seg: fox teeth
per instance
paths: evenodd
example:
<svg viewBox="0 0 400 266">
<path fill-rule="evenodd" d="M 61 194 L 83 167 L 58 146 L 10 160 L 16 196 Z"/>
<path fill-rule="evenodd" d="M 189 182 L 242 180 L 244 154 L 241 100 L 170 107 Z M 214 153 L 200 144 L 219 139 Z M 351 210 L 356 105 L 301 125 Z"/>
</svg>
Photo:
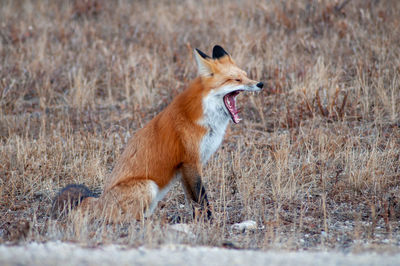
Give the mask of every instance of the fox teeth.
<svg viewBox="0 0 400 266">
<path fill-rule="evenodd" d="M 229 107 L 232 107 L 232 103 L 230 99 L 228 97 L 228 103 Z"/>
</svg>

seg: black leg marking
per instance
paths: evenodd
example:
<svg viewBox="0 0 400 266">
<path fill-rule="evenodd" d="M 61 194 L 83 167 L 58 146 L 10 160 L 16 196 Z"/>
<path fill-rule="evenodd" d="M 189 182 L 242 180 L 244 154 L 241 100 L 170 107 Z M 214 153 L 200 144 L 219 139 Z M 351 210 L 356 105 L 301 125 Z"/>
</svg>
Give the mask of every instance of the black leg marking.
<svg viewBox="0 0 400 266">
<path fill-rule="evenodd" d="M 207 215 L 207 219 L 211 219 L 212 215 L 212 213 L 209 208 L 209 203 L 205 188 L 202 183 L 200 177 L 196 182 L 195 188 L 196 192 L 197 200 L 196 198 L 197 203 L 201 204 L 201 209 L 203 212 L 205 208 L 206 209 Z"/>
</svg>

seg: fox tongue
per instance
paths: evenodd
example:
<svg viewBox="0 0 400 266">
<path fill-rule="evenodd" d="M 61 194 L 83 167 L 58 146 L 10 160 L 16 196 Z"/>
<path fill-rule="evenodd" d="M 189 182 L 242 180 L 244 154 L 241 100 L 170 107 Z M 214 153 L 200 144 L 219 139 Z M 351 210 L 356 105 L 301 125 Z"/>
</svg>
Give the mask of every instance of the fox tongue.
<svg viewBox="0 0 400 266">
<path fill-rule="evenodd" d="M 239 123 L 241 119 L 240 119 L 238 114 L 239 112 L 236 107 L 236 97 L 239 93 L 239 91 L 234 91 L 224 96 L 224 101 L 227 108 L 231 115 L 232 119 L 234 123 Z"/>
</svg>

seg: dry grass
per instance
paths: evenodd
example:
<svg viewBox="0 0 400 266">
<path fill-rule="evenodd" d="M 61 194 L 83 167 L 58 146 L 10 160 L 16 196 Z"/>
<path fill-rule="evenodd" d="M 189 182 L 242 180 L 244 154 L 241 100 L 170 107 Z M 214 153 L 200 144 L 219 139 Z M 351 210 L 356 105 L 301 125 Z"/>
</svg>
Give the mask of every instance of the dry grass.
<svg viewBox="0 0 400 266">
<path fill-rule="evenodd" d="M 181 243 L 222 246 L 231 243 L 242 248 L 321 249 L 325 248 L 355 250 L 369 248 L 377 250 L 399 250 L 400 242 L 400 34 L 399 1 L 285 1 L 204 1 L 201 5 L 195 1 L 117 1 L 88 0 L 78 1 L 2 1 L 0 12 L 0 242 L 60 239 L 83 242 L 92 245 L 106 243 L 155 246 L 165 243 Z M 238 125 L 232 125 L 222 146 L 203 170 L 215 216 L 213 223 L 191 221 L 180 186 L 176 186 L 161 203 L 150 220 L 111 226 L 98 221 L 91 223 L 77 218 L 70 222 L 50 220 L 48 211 L 53 197 L 60 188 L 69 183 L 83 183 L 100 192 L 104 178 L 109 173 L 129 137 L 163 108 L 195 77 L 196 71 L 191 49 L 196 47 L 208 52 L 214 44 L 222 44 L 253 79 L 264 81 L 267 85 L 262 94 L 241 96 L 240 102 L 245 120 Z M 177 234 L 168 229 L 170 217 L 178 214 L 191 225 L 193 234 Z M 249 232 L 237 232 L 231 229 L 231 224 L 249 219 L 257 221 L 259 229 Z"/>
</svg>

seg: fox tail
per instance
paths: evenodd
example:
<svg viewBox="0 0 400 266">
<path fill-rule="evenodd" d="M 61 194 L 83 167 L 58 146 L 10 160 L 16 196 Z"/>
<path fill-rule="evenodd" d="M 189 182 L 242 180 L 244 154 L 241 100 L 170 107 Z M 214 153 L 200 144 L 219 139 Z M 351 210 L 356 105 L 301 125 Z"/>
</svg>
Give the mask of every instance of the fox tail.
<svg viewBox="0 0 400 266">
<path fill-rule="evenodd" d="M 60 218 L 67 215 L 69 211 L 77 206 L 85 199 L 90 197 L 97 198 L 96 194 L 92 192 L 89 188 L 82 184 L 70 184 L 63 188 L 56 196 L 53 201 L 51 209 L 51 217 L 54 219 Z"/>
</svg>

